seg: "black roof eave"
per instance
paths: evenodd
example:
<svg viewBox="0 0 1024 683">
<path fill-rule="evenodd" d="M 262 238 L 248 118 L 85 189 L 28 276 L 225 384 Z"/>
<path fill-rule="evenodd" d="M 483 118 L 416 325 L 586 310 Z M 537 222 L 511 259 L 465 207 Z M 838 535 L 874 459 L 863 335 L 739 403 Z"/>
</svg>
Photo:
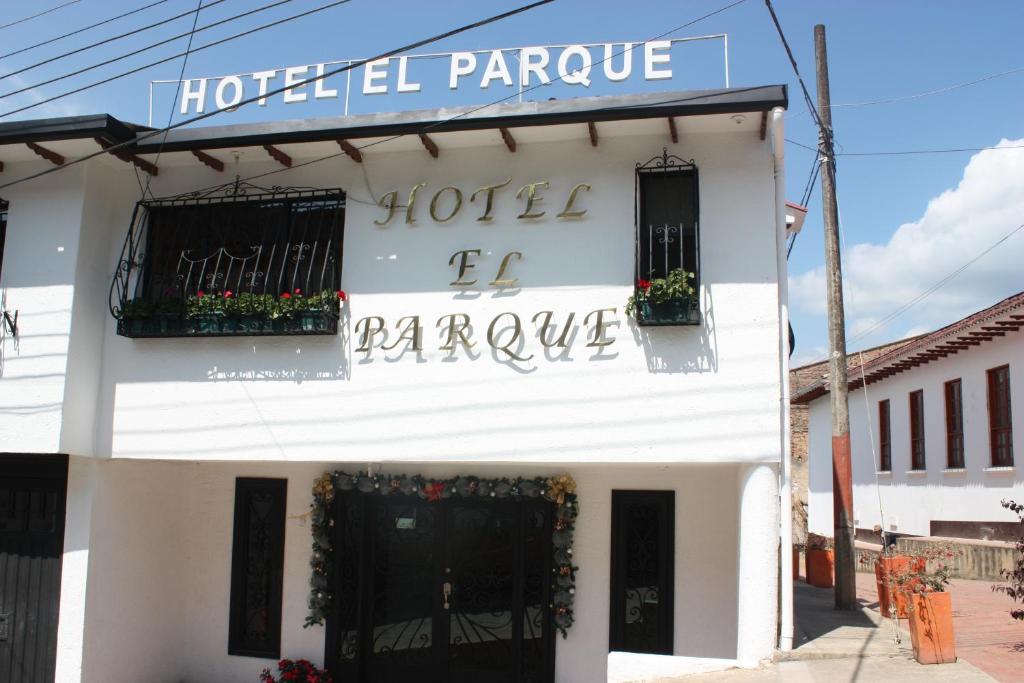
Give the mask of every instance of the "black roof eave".
<svg viewBox="0 0 1024 683">
<path fill-rule="evenodd" d="M 0 123 L 0 145 L 6 145 L 33 142 L 94 138 L 98 137 L 112 143 L 124 142 L 135 138 L 139 127 L 125 123 L 107 114 L 98 114 Z"/>
<path fill-rule="evenodd" d="M 498 106 L 505 111 L 493 116 L 475 115 L 472 107 L 466 108 L 467 115 L 458 116 L 460 110 L 445 109 L 249 124 L 188 128 L 172 130 L 165 141 L 162 135 L 135 145 L 131 150 L 137 154 L 154 153 L 160 148 L 164 151 L 182 151 L 277 144 L 288 144 L 415 134 L 423 132 L 435 133 L 580 123 L 766 111 L 789 104 L 785 85 L 720 90 L 660 93 L 615 97 L 594 97 Z"/>
</svg>

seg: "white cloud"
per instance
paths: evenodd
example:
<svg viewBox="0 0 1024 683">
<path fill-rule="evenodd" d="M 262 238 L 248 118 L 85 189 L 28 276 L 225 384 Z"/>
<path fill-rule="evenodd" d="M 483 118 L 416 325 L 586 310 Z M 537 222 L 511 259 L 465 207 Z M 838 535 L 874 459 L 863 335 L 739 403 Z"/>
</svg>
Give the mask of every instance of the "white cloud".
<svg viewBox="0 0 1024 683">
<path fill-rule="evenodd" d="M 91 113 L 97 113 L 84 105 L 86 101 L 72 97 L 59 99 L 49 103 L 38 106 L 15 115 L 10 120 L 70 116 Z M 38 103 L 46 99 L 46 95 L 36 88 L 32 88 L 16 96 L 6 103 L 5 110 L 11 110 Z M 16 75 L 4 79 L 4 84 L 9 87 L 9 91 L 20 90 L 28 86 L 29 82 L 20 76 Z"/>
<path fill-rule="evenodd" d="M 1003 151 L 987 150 L 973 155 L 958 186 L 932 199 L 919 220 L 901 225 L 886 244 L 860 243 L 846 245 L 843 268 L 848 339 L 869 330 L 877 321 L 914 298 L 996 242 L 1024 222 L 1024 149 Z M 851 347 L 861 347 L 930 330 L 994 303 L 1008 295 L 1024 289 L 1021 265 L 1024 260 L 1024 233 L 1023 229 L 913 308 Z M 823 316 L 826 310 L 824 266 L 790 277 L 790 290 L 793 306 L 812 315 Z M 1024 145 L 1024 140 L 1002 140 L 997 147 Z"/>
</svg>

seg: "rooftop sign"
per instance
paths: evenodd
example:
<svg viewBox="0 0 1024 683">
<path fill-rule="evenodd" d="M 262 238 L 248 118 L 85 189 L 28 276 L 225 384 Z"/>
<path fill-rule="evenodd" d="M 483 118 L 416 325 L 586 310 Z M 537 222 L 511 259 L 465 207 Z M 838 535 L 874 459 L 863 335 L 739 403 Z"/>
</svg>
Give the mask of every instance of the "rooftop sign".
<svg viewBox="0 0 1024 683">
<path fill-rule="evenodd" d="M 373 61 L 354 69 L 290 89 L 273 98 L 263 97 L 257 104 L 314 104 L 320 101 L 343 101 L 342 113 L 349 115 L 353 97 L 425 95 L 436 101 L 468 90 L 475 93 L 468 101 L 479 102 L 481 92 L 492 94 L 487 99 L 523 100 L 531 91 L 535 100 L 553 96 L 579 96 L 578 89 L 599 85 L 673 80 L 681 65 L 672 63 L 678 46 L 703 44 L 716 52 L 692 52 L 685 69 L 689 81 L 698 72 L 703 78 L 700 83 L 689 83 L 695 87 L 723 87 L 723 78 L 712 76 L 714 83 L 707 83 L 709 56 L 716 61 L 720 53 L 724 64 L 724 87 L 729 85 L 727 38 L 726 34 L 653 41 L 540 46 L 402 56 Z M 177 87 L 176 115 L 187 116 L 218 110 L 232 110 L 240 101 L 330 73 L 338 68 L 362 61 L 351 59 L 270 69 L 241 74 L 185 79 L 152 81 L 150 85 L 150 125 L 153 121 L 154 96 L 162 94 L 167 106 L 174 89 L 158 87 L 172 85 Z M 720 39 L 723 45 L 719 54 L 713 44 Z M 540 86 L 561 86 L 556 93 Z"/>
</svg>

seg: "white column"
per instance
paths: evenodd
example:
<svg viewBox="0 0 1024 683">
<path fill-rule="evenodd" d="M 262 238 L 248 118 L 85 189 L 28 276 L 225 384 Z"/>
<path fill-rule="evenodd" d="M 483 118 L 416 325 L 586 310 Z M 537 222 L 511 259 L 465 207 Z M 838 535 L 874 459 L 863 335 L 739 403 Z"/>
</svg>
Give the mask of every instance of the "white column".
<svg viewBox="0 0 1024 683">
<path fill-rule="evenodd" d="M 778 535 L 779 505 L 777 472 L 774 466 L 766 464 L 741 466 L 739 473 L 739 545 L 737 659 L 741 666 L 756 666 L 758 662 L 771 656 L 774 650 L 776 637 L 778 570 Z"/>
<path fill-rule="evenodd" d="M 76 683 L 82 680 L 82 672 L 90 542 L 91 538 L 93 503 L 97 486 L 97 463 L 90 458 L 71 456 L 69 460 L 64 545 L 62 563 L 55 680 L 59 683 Z"/>
</svg>

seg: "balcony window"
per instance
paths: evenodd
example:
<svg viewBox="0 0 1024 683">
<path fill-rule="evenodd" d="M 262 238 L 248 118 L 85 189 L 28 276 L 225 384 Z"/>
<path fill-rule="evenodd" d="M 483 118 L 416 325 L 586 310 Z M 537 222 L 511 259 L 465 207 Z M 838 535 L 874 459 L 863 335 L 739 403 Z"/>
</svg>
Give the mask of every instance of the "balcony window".
<svg viewBox="0 0 1024 683">
<path fill-rule="evenodd" d="M 698 173 L 695 164 L 665 153 L 636 168 L 636 199 L 635 286 L 627 310 L 642 325 L 691 325 L 700 323 L 698 303 L 700 261 L 699 256 L 699 230 Z"/>
<path fill-rule="evenodd" d="M 992 467 L 1013 467 L 1012 418 L 1010 396 L 1010 387 L 1009 366 L 1005 365 L 987 371 L 988 393 L 988 406 L 990 429 L 991 463 Z"/>
<path fill-rule="evenodd" d="M 111 311 L 118 320 L 118 334 L 130 337 L 265 335 L 290 334 L 336 334 L 340 303 L 341 260 L 345 199 L 342 190 L 262 189 L 236 183 L 207 192 L 138 203 L 111 292 Z"/>
<path fill-rule="evenodd" d="M 945 402 L 947 445 L 947 469 L 962 469 L 965 465 L 964 451 L 962 383 L 959 378 L 945 383 Z"/>
<path fill-rule="evenodd" d="M 910 393 L 909 397 L 910 419 L 911 471 L 926 471 L 925 435 L 924 426 L 924 411 L 923 390 L 918 390 Z"/>
<path fill-rule="evenodd" d="M 879 456 L 879 471 L 884 472 L 890 472 L 892 468 L 891 465 L 891 443 L 890 420 L 890 403 L 888 398 L 879 402 L 879 437 L 880 441 Z"/>
</svg>

